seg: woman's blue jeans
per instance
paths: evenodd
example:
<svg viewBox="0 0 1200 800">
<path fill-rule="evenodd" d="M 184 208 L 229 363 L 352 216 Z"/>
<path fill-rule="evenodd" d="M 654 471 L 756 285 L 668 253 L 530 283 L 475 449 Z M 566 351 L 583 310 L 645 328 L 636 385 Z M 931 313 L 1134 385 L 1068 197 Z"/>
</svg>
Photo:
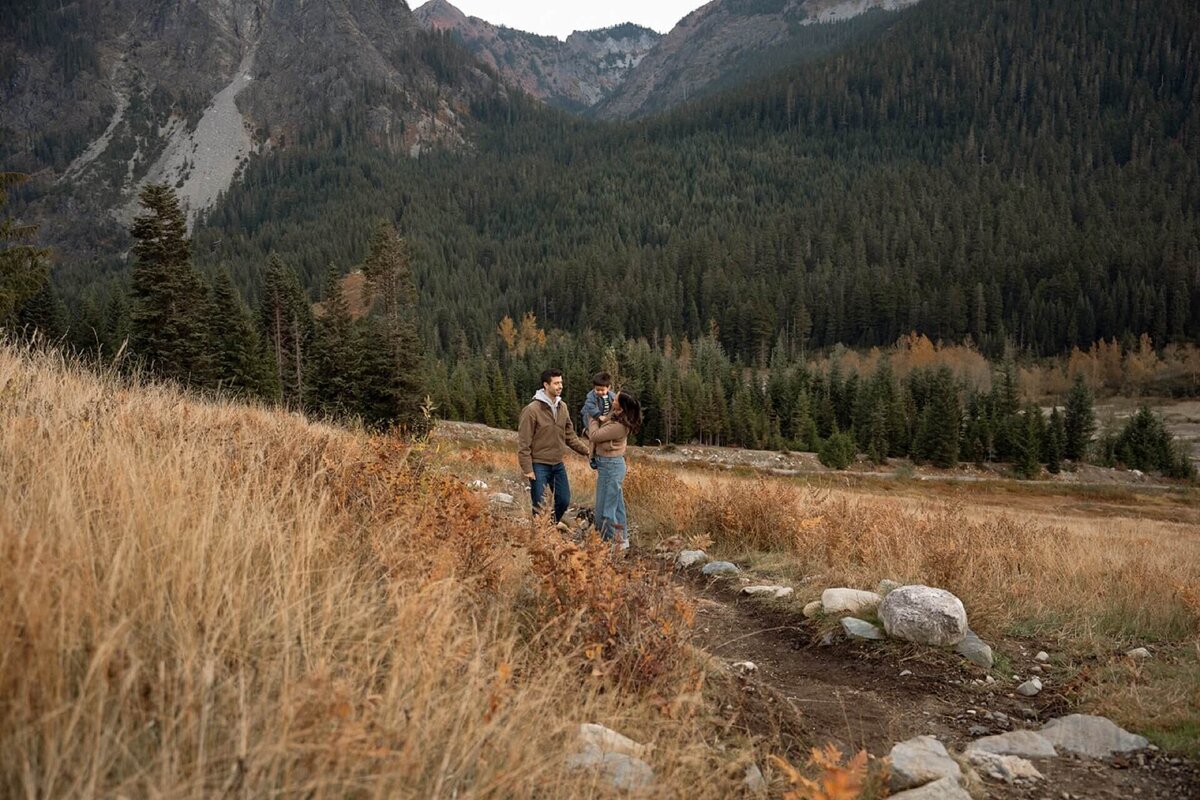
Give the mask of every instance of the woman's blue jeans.
<svg viewBox="0 0 1200 800">
<path fill-rule="evenodd" d="M 617 457 L 596 457 L 598 466 L 596 487 L 595 518 L 602 538 L 606 541 L 628 541 L 628 536 L 626 507 L 623 492 L 623 484 L 627 469 L 624 457 Z"/>
</svg>

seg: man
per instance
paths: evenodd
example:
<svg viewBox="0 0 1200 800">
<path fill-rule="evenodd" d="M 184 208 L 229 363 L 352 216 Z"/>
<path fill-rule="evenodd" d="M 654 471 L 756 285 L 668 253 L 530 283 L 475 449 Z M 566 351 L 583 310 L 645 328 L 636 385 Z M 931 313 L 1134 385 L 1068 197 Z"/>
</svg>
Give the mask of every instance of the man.
<svg viewBox="0 0 1200 800">
<path fill-rule="evenodd" d="M 541 505 L 547 485 L 554 492 L 554 520 L 560 523 L 570 503 L 570 486 L 563 460 L 564 449 L 568 446 L 584 457 L 589 457 L 589 448 L 575 433 L 569 412 L 561 398 L 563 387 L 562 371 L 558 370 L 546 370 L 541 375 L 542 387 L 521 413 L 518 430 L 518 460 L 523 474 L 530 482 L 532 504 L 535 514 Z"/>
</svg>

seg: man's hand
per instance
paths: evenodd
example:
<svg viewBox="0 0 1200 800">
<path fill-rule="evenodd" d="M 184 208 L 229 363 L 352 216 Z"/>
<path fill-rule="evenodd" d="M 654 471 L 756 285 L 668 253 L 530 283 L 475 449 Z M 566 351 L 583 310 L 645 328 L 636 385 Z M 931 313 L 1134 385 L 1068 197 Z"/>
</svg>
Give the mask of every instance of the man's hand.
<svg viewBox="0 0 1200 800">
<path fill-rule="evenodd" d="M 530 480 L 535 480 L 535 476 L 536 477 L 534 472 L 529 472 L 523 476 Z"/>
</svg>

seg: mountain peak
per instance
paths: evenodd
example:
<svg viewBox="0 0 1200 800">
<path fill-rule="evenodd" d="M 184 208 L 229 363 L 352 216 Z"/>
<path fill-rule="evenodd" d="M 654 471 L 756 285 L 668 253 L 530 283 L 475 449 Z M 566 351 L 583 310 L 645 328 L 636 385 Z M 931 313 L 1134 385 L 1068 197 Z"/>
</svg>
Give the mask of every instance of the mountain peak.
<svg viewBox="0 0 1200 800">
<path fill-rule="evenodd" d="M 461 26 L 466 23 L 468 19 L 467 15 L 447 0 L 430 0 L 412 11 L 422 25 L 433 30 L 440 30 L 453 29 Z"/>
</svg>

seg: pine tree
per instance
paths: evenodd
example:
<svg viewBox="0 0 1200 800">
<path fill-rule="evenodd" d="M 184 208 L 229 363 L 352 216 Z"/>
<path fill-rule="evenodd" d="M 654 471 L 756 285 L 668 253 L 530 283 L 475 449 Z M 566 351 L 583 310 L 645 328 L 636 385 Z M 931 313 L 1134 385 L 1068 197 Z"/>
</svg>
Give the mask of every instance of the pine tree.
<svg viewBox="0 0 1200 800">
<path fill-rule="evenodd" d="M 423 347 L 418 334 L 415 284 L 405 242 L 390 224 L 380 223 L 370 243 L 368 256 L 363 265 L 363 271 L 371 287 L 373 300 L 377 306 L 378 324 L 368 328 L 373 334 L 383 338 L 374 347 L 387 354 L 389 369 L 385 375 L 376 375 L 376 380 L 384 379 L 385 385 L 371 387 L 378 397 L 388 397 L 391 408 L 388 422 L 410 426 L 417 425 L 421 418 L 421 405 L 424 396 L 423 363 Z"/>
<path fill-rule="evenodd" d="M 1046 437 L 1043 443 L 1042 457 L 1048 471 L 1052 474 L 1058 474 L 1061 469 L 1061 461 L 1065 445 L 1066 434 L 1064 419 L 1056 406 L 1051 413 L 1046 432 Z"/>
<path fill-rule="evenodd" d="M 312 382 L 314 402 L 327 413 L 337 416 L 356 413 L 358 409 L 361 359 L 356 327 L 339 276 L 330 269 L 321 305 L 323 314 L 315 321 L 315 338 L 312 350 Z"/>
<path fill-rule="evenodd" d="M 1042 426 L 1041 411 L 1031 403 L 1017 419 L 1017 423 L 1012 429 L 1013 465 L 1014 471 L 1019 478 L 1030 479 L 1037 477 L 1040 472 L 1039 458 L 1041 445 L 1039 438 L 1039 432 Z"/>
<path fill-rule="evenodd" d="M 1074 383 L 1066 398 L 1064 423 L 1065 439 L 1063 451 L 1065 457 L 1073 461 L 1081 461 L 1085 459 L 1096 425 L 1092 393 L 1085 383 L 1082 375 L 1077 375 Z"/>
<path fill-rule="evenodd" d="M 276 255 L 269 257 L 264 279 L 264 286 L 259 323 L 270 361 L 274 368 L 273 385 L 278 400 L 297 408 L 304 408 L 309 399 L 308 374 L 310 368 L 309 353 L 315 334 L 311 308 L 297 274 L 286 266 Z"/>
<path fill-rule="evenodd" d="M 49 277 L 49 270 L 46 258 L 48 251 L 22 242 L 36 235 L 37 225 L 19 225 L 10 217 L 1 217 L 0 222 L 0 326 L 10 322 L 13 315 L 18 311 L 45 286 Z M 9 189 L 26 182 L 27 176 L 16 173 L 0 172 L 0 212 L 7 205 Z"/>
<path fill-rule="evenodd" d="M 922 411 L 918 440 L 918 453 L 935 466 L 948 469 L 958 463 L 962 416 L 953 375 L 948 367 L 940 367 L 931 379 L 929 400 Z"/>
<path fill-rule="evenodd" d="M 175 194 L 165 184 L 147 185 L 138 196 L 145 211 L 134 219 L 131 234 L 135 241 L 132 251 L 135 261 L 132 283 L 131 350 L 154 374 L 189 385 L 209 386 L 213 377 L 213 365 L 210 353 L 210 309 L 208 288 L 192 264 L 185 218 Z"/>
<path fill-rule="evenodd" d="M 213 284 L 211 302 L 211 344 L 216 383 L 219 387 L 240 396 L 267 397 L 270 381 L 270 374 L 258 335 L 249 312 L 233 284 L 231 275 L 226 268 L 218 271 Z"/>
</svg>

